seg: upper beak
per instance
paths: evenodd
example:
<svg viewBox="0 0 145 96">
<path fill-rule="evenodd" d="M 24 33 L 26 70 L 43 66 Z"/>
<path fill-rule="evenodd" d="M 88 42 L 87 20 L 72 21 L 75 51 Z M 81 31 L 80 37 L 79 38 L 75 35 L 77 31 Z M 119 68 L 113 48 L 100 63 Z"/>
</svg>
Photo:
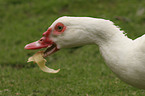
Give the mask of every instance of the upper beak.
<svg viewBox="0 0 145 96">
<path fill-rule="evenodd" d="M 51 28 L 50 28 L 45 32 L 43 33 L 43 37 L 39 40 L 35 42 L 33 42 L 29 44 L 28 44 L 23 48 L 31 50 L 36 49 L 46 48 L 47 47 L 52 45 L 53 44 L 52 40 L 49 39 L 50 31 L 51 33 Z"/>
<path fill-rule="evenodd" d="M 48 46 L 52 44 L 43 44 L 38 41 L 35 42 L 33 42 L 31 43 L 26 45 L 24 48 L 30 50 L 39 49 L 48 47 Z"/>
</svg>

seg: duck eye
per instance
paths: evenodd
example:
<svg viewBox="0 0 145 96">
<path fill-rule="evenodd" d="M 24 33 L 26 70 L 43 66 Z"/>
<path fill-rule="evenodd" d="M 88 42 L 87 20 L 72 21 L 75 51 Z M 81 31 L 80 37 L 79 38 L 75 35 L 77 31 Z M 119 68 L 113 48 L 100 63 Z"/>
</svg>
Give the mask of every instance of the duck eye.
<svg viewBox="0 0 145 96">
<path fill-rule="evenodd" d="M 61 34 L 65 31 L 66 27 L 64 24 L 59 22 L 59 23 L 56 24 L 54 28 L 53 34 L 56 35 L 57 35 Z"/>
</svg>

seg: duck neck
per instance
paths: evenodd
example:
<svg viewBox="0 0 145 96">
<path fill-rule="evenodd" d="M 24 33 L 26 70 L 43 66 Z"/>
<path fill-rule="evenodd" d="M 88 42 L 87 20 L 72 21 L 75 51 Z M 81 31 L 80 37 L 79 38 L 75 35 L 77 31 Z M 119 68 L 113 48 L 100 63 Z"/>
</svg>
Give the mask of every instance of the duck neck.
<svg viewBox="0 0 145 96">
<path fill-rule="evenodd" d="M 114 25 L 113 24 L 111 25 L 105 26 L 105 27 L 100 29 L 93 33 L 92 36 L 94 43 L 98 45 L 100 49 L 100 51 L 103 57 L 106 62 L 106 63 L 112 70 L 114 72 L 117 74 L 121 74 L 118 72 L 122 72 L 123 71 L 117 68 L 123 68 L 127 65 L 123 65 L 119 63 L 121 62 L 119 61 L 126 62 L 126 58 L 128 58 L 127 55 L 128 51 L 131 49 L 130 46 L 132 44 L 132 40 L 128 38 L 128 37 L 124 35 L 122 31 Z"/>
<path fill-rule="evenodd" d="M 126 36 L 120 31 L 121 32 L 117 31 L 115 32 L 117 33 L 115 33 L 111 36 L 108 38 L 107 37 L 103 39 L 105 40 L 98 42 L 95 43 L 99 45 L 99 48 L 102 55 L 105 60 L 105 61 L 114 63 L 118 63 L 116 62 L 125 58 L 123 57 L 126 56 L 130 49 L 131 51 L 131 48 L 130 48 L 133 43 L 133 41 Z"/>
<path fill-rule="evenodd" d="M 121 28 L 119 28 L 113 24 L 113 22 L 106 20 L 104 21 L 106 22 L 100 23 L 99 24 L 97 23 L 99 25 L 95 25 L 98 27 L 93 27 L 95 28 L 90 31 L 92 31 L 90 35 L 90 37 L 95 44 L 99 45 L 99 47 L 107 46 L 118 45 L 118 46 L 120 45 L 122 46 L 127 43 L 127 45 L 130 41 L 131 42 L 133 41 L 130 39 L 126 36 L 125 36 L 124 32 L 119 29 Z"/>
</svg>

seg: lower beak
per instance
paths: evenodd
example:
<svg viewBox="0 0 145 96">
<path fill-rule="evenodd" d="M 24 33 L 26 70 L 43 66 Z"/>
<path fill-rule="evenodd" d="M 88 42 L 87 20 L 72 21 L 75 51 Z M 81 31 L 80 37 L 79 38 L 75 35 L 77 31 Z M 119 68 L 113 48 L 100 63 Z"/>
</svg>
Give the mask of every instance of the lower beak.
<svg viewBox="0 0 145 96">
<path fill-rule="evenodd" d="M 57 47 L 58 46 L 54 43 L 50 44 L 42 44 L 38 42 L 40 41 L 37 41 L 26 45 L 25 48 L 26 49 L 32 50 L 37 49 L 46 48 L 47 46 L 47 48 L 44 52 L 43 58 L 44 57 L 46 57 L 59 50 Z"/>
</svg>

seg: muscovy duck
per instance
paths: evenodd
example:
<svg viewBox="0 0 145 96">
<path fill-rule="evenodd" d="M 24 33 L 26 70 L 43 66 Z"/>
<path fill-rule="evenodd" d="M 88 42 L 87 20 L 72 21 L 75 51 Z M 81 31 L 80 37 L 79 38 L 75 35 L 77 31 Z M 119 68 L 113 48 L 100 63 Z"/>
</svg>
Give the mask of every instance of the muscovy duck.
<svg viewBox="0 0 145 96">
<path fill-rule="evenodd" d="M 47 31 L 43 33 L 43 37 L 39 40 L 35 42 L 26 45 L 24 49 L 34 49 L 47 48 L 45 52 L 44 53 L 44 57 L 46 57 L 51 54 L 63 48 L 68 48 L 86 45 L 89 44 L 97 44 L 99 47 L 101 53 L 108 66 L 120 79 L 129 84 L 138 88 L 140 88 L 145 89 L 145 39 L 145 35 L 142 36 L 134 40 L 130 39 L 121 31 L 119 27 L 115 26 L 113 22 L 109 20 L 87 17 L 68 17 L 64 16 L 59 18 L 49 27 Z"/>
</svg>

